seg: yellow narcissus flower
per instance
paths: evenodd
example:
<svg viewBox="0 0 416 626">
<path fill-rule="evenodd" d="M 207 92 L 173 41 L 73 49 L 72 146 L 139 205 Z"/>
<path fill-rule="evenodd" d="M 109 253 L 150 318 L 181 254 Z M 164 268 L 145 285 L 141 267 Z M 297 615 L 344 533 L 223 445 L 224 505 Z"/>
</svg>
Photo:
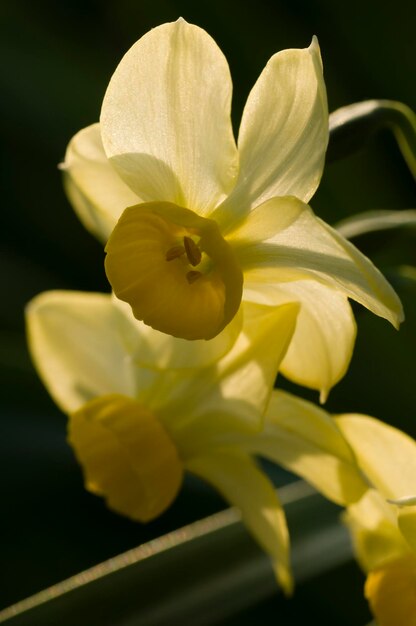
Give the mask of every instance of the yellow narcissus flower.
<svg viewBox="0 0 416 626">
<path fill-rule="evenodd" d="M 356 329 L 348 298 L 352 298 L 397 326 L 402 319 L 402 309 L 396 294 L 370 261 L 333 229 L 316 217 L 307 204 L 316 190 L 322 174 L 328 138 L 328 112 L 319 46 L 315 37 L 308 49 L 288 49 L 273 55 L 249 95 L 241 120 L 237 145 L 233 135 L 230 116 L 232 84 L 226 59 L 206 31 L 181 20 L 152 29 L 127 52 L 111 79 L 102 106 L 100 122 L 82 130 L 70 141 L 63 166 L 67 193 L 83 223 L 106 244 L 106 273 L 117 297 L 129 303 L 136 318 L 161 331 L 190 340 L 214 338 L 236 315 L 242 298 L 271 305 L 299 302 L 301 307 L 293 339 L 280 370 L 293 381 L 321 390 L 321 399 L 344 374 L 351 358 Z"/>
<path fill-rule="evenodd" d="M 108 295 L 71 292 L 46 292 L 30 302 L 26 313 L 29 344 L 34 363 L 53 398 L 69 417 L 68 438 L 83 469 L 87 489 L 104 497 L 111 509 L 144 523 L 161 514 L 176 497 L 186 470 L 209 482 L 232 504 L 240 509 L 244 523 L 263 549 L 270 555 L 278 579 L 286 592 L 290 592 L 292 584 L 289 562 L 289 540 L 284 513 L 271 482 L 256 464 L 252 454 L 260 454 L 303 476 L 330 498 L 343 505 L 356 501 L 366 489 L 350 449 L 334 423 L 325 412 L 282 392 L 271 391 L 279 365 L 292 336 L 299 305 L 293 304 L 276 307 L 245 303 L 237 320 L 241 326 L 233 336 L 223 337 L 224 330 L 213 342 L 189 342 L 159 333 L 133 318 L 128 306 Z M 215 360 L 212 345 L 224 355 Z"/>
<path fill-rule="evenodd" d="M 358 560 L 368 575 L 365 586 L 365 594 L 379 626 L 416 626 L 416 505 L 416 442 L 404 433 L 373 418 L 357 415 L 348 415 L 337 418 L 337 423 L 355 453 L 359 465 L 372 486 L 358 502 L 348 507 L 345 518 L 351 531 Z"/>
</svg>

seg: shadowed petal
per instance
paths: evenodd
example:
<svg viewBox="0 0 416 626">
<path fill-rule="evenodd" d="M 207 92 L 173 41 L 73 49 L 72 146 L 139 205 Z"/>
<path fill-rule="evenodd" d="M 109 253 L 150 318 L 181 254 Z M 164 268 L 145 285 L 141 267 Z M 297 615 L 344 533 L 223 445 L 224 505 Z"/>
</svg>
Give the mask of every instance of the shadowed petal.
<svg viewBox="0 0 416 626">
<path fill-rule="evenodd" d="M 126 207 L 139 203 L 140 199 L 123 181 L 112 166 L 106 156 L 102 144 L 99 124 L 94 124 L 76 133 L 70 142 L 67 149 L 64 162 L 61 166 L 64 176 L 64 186 L 69 199 L 79 218 L 88 230 L 102 241 L 106 242 L 119 217 Z"/>
<path fill-rule="evenodd" d="M 347 298 L 344 294 L 313 280 L 301 281 L 283 282 L 278 285 L 262 285 L 260 290 L 250 293 L 249 287 L 245 291 L 245 298 L 270 304 L 281 304 L 289 302 L 297 302 L 301 304 L 297 320 L 295 332 L 280 368 L 281 373 L 294 382 L 320 391 L 321 402 L 325 402 L 330 389 L 343 377 L 346 372 L 352 355 L 356 333 L 355 320 Z"/>
<path fill-rule="evenodd" d="M 272 560 L 277 579 L 286 593 L 291 593 L 293 585 L 289 562 L 289 537 L 284 513 L 277 496 L 275 489 L 264 473 L 260 471 L 248 455 L 235 451 L 218 450 L 206 455 L 188 459 L 185 464 L 188 470 L 202 478 L 214 486 L 230 504 L 236 506 L 241 512 L 243 521 L 255 539 Z"/>
<path fill-rule="evenodd" d="M 279 464 L 308 481 L 327 497 L 339 504 L 344 505 L 357 501 L 369 487 L 362 475 L 351 450 L 330 415 L 313 404 L 281 391 L 273 391 L 267 411 L 263 430 L 252 438 L 246 437 L 243 444 L 245 449 L 253 453 L 261 455 Z"/>
</svg>

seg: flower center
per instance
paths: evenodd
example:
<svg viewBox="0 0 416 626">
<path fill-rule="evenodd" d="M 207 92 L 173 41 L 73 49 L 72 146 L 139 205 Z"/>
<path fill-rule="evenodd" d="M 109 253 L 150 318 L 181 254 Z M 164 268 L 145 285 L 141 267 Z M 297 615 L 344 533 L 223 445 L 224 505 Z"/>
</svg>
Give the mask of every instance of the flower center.
<svg viewBox="0 0 416 626">
<path fill-rule="evenodd" d="M 201 251 L 196 242 L 190 236 L 183 236 L 183 245 L 176 245 L 169 249 L 166 254 L 166 260 L 171 261 L 179 258 L 185 254 L 190 264 L 195 267 L 201 263 L 202 255 Z M 185 274 L 189 284 L 191 284 L 203 275 L 200 271 L 190 270 Z"/>
<path fill-rule="evenodd" d="M 114 230 L 106 246 L 107 255 L 105 264 L 107 276 L 117 297 L 129 303 L 135 316 L 157 330 L 186 339 L 212 339 L 233 319 L 241 303 L 243 277 L 233 250 L 223 238 L 215 221 L 201 217 L 189 210 L 170 203 L 155 203 L 136 205 L 125 210 Z"/>
<path fill-rule="evenodd" d="M 104 497 L 110 508 L 137 521 L 146 522 L 152 520 L 163 512 L 175 498 L 183 480 L 183 466 L 173 441 L 161 423 L 153 413 L 133 399 L 120 395 L 113 394 L 99 397 L 90 401 L 70 416 L 68 431 L 68 439 L 75 451 L 78 460 L 83 468 L 86 488 L 93 493 Z"/>
</svg>

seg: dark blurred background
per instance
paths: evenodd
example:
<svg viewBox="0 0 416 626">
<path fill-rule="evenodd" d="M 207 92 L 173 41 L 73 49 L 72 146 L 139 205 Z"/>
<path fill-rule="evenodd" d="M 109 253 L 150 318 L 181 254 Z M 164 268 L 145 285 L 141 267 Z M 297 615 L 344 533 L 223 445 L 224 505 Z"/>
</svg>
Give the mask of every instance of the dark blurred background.
<svg viewBox="0 0 416 626">
<path fill-rule="evenodd" d="M 2 291 L 0 313 L 1 436 L 0 467 L 3 498 L 1 554 L 4 574 L 0 592 L 0 608 L 120 552 L 221 508 L 222 502 L 209 489 L 189 480 L 175 506 L 157 521 L 142 528 L 107 511 L 100 500 L 83 491 L 80 471 L 65 441 L 65 417 L 55 408 L 32 368 L 25 345 L 23 309 L 30 298 L 48 288 L 109 291 L 103 269 L 103 248 L 83 229 L 64 196 L 57 164 L 62 161 L 67 143 L 77 130 L 98 120 L 102 97 L 111 75 L 124 52 L 148 29 L 181 16 L 209 31 L 229 60 L 234 83 L 234 122 L 236 130 L 246 96 L 270 56 L 281 48 L 308 46 L 314 33 L 318 36 L 322 51 L 330 110 L 360 100 L 379 97 L 401 101 L 415 108 L 414 60 L 415 56 L 414 17 L 407 2 L 339 2 L 332 0 L 285 0 L 246 2 L 143 0 L 0 0 L 1 159 L 2 222 L 0 247 Z M 383 321 L 356 306 L 359 334 L 350 372 L 331 394 L 326 407 L 333 412 L 349 411 L 369 413 L 401 427 L 415 436 L 416 284 L 399 276 L 397 266 L 416 265 L 415 231 L 398 230 L 359 237 L 354 242 L 379 265 L 393 283 L 403 300 L 407 319 L 399 334 Z M 327 166 L 320 189 L 311 203 L 316 212 L 331 224 L 356 212 L 373 209 L 402 209 L 415 207 L 414 183 L 391 134 L 385 130 L 372 138 L 359 152 Z M 307 615 L 310 624 L 348 624 L 367 619 L 366 607 L 360 599 L 362 576 L 352 567 L 338 574 L 343 585 L 348 577 L 352 599 L 341 613 L 326 599 L 337 590 L 332 578 L 302 586 L 291 606 L 276 597 L 234 623 L 264 623 L 277 612 L 288 621 Z M 280 381 L 281 385 L 316 401 L 318 396 Z M 287 478 L 279 472 L 275 477 L 280 483 Z"/>
</svg>

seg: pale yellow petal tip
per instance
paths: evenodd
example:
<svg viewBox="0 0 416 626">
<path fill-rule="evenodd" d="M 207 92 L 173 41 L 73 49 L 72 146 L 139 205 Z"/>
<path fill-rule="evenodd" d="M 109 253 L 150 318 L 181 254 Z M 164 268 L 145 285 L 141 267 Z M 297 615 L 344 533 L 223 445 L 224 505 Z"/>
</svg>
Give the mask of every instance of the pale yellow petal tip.
<svg viewBox="0 0 416 626">
<path fill-rule="evenodd" d="M 399 306 L 396 314 L 392 318 L 392 323 L 395 329 L 399 330 L 400 326 L 405 320 L 405 316 L 403 308 L 400 299 L 399 301 Z"/>
<path fill-rule="evenodd" d="M 157 517 L 167 509 L 175 498 L 182 483 L 184 470 L 175 445 L 157 418 L 144 407 L 132 399 L 118 395 L 109 395 L 94 399 L 70 416 L 68 431 L 68 439 L 83 469 L 86 488 L 93 493 L 104 497 L 109 508 L 136 521 L 147 522 Z"/>
<path fill-rule="evenodd" d="M 398 506 L 399 508 L 403 508 L 416 505 L 416 496 L 412 495 L 413 496 L 405 496 L 395 499 L 387 499 L 387 502 L 394 505 Z"/>
<path fill-rule="evenodd" d="M 294 590 L 294 582 L 292 573 L 289 566 L 283 564 L 279 561 L 275 560 L 273 563 L 273 569 L 278 583 L 282 589 L 286 597 L 292 597 Z"/>
<path fill-rule="evenodd" d="M 322 68 L 322 59 L 320 47 L 317 35 L 313 35 L 311 43 L 308 49 L 311 54 L 316 56 L 319 60 L 321 66 Z"/>
<path fill-rule="evenodd" d="M 59 305 L 67 301 L 68 297 L 72 294 L 78 295 L 84 292 L 80 292 L 63 290 L 48 290 L 38 294 L 26 303 L 24 310 L 26 320 L 31 317 L 38 314 L 41 310 L 57 303 Z"/>
<path fill-rule="evenodd" d="M 319 401 L 321 405 L 326 403 L 329 395 L 330 389 L 328 388 L 323 388 L 320 390 Z"/>
</svg>

